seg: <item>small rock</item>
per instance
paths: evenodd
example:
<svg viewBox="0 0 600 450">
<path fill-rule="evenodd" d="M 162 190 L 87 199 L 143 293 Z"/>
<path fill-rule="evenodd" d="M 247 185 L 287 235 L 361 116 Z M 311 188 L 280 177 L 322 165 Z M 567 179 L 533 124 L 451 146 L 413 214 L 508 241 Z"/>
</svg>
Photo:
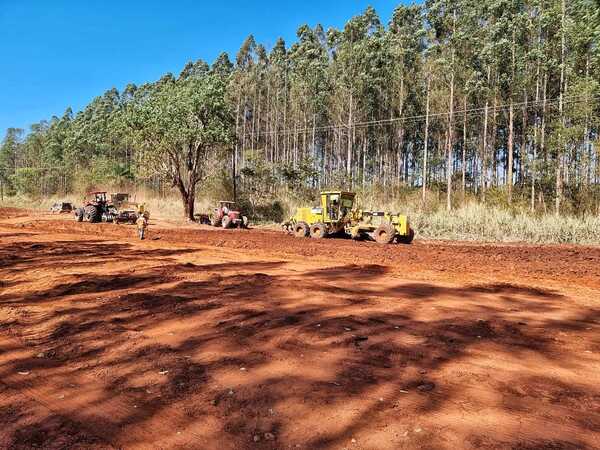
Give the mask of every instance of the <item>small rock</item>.
<svg viewBox="0 0 600 450">
<path fill-rule="evenodd" d="M 383 398 L 379 398 L 379 401 L 382 402 L 385 400 Z"/>
<path fill-rule="evenodd" d="M 273 440 L 275 439 L 275 435 L 269 432 L 268 432 L 264 434 L 265 439 L 268 440 Z"/>
<path fill-rule="evenodd" d="M 19 371 L 18 374 L 21 375 L 26 376 L 24 375 L 28 375 L 31 373 L 28 371 Z"/>
<path fill-rule="evenodd" d="M 419 427 L 417 427 L 413 430 L 417 433 L 423 432 L 421 431 L 423 430 Z"/>
<path fill-rule="evenodd" d="M 419 371 L 419 373 L 423 375 L 426 374 L 427 374 L 427 370 L 422 369 L 422 370 Z"/>
<path fill-rule="evenodd" d="M 241 367 L 240 370 L 241 371 L 245 371 L 248 370 L 244 367 Z"/>
<path fill-rule="evenodd" d="M 228 392 L 228 393 L 230 396 L 234 394 L 234 391 L 230 389 Z"/>
<path fill-rule="evenodd" d="M 163 370 L 159 371 L 160 376 L 161 375 L 165 375 L 169 373 L 169 371 L 167 370 Z"/>
<path fill-rule="evenodd" d="M 258 442 L 260 441 L 260 437 L 259 435 L 255 435 L 253 438 L 254 442 Z"/>
<path fill-rule="evenodd" d="M 38 358 L 44 358 L 45 356 L 46 355 L 42 352 L 39 353 L 35 356 Z"/>
<path fill-rule="evenodd" d="M 344 327 L 345 331 L 352 331 L 352 329 L 347 327 Z"/>
<path fill-rule="evenodd" d="M 351 441 L 353 444 L 357 442 L 356 439 L 352 438 Z"/>
<path fill-rule="evenodd" d="M 418 390 L 422 392 L 427 392 L 431 391 L 435 388 L 435 384 L 431 382 L 424 382 L 417 387 Z"/>
</svg>

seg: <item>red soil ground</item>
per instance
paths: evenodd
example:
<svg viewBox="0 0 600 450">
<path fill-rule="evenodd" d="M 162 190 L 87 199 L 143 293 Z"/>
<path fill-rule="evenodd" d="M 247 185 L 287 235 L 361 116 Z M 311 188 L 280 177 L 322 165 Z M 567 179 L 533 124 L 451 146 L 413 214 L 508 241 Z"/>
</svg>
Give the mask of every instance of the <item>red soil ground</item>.
<svg viewBox="0 0 600 450">
<path fill-rule="evenodd" d="M 6 209 L 0 211 L 0 448 L 58 448 L 337 449 L 563 449 L 600 448 L 600 247 L 473 244 L 417 241 L 412 246 L 385 246 L 341 240 L 300 240 L 271 230 L 219 230 L 193 225 L 177 227 L 165 222 L 151 224 L 148 241 L 137 241 L 132 226 L 77 223 L 70 218 Z"/>
</svg>

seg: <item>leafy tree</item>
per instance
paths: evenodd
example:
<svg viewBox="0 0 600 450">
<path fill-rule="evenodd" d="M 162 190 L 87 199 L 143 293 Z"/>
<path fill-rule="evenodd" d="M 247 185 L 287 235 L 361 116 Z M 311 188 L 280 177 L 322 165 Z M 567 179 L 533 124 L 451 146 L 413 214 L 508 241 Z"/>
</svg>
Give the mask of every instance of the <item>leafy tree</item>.
<svg viewBox="0 0 600 450">
<path fill-rule="evenodd" d="M 129 109 L 128 119 L 137 150 L 137 167 L 140 175 L 158 175 L 170 181 L 178 190 L 181 196 L 186 218 L 194 220 L 194 206 L 197 184 L 207 175 L 203 170 L 209 155 L 227 149 L 232 142 L 231 117 L 229 108 L 225 101 L 225 84 L 222 79 L 214 75 L 205 74 L 197 76 L 181 78 L 177 81 L 165 80 L 153 88 Z"/>
</svg>

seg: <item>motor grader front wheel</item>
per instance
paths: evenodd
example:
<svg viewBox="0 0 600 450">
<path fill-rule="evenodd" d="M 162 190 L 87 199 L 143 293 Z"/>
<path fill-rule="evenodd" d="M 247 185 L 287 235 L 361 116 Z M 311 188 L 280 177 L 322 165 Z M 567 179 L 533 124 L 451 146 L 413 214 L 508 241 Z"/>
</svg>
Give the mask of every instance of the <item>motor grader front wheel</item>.
<svg viewBox="0 0 600 450">
<path fill-rule="evenodd" d="M 317 239 L 321 239 L 325 238 L 327 234 L 327 230 L 325 225 L 321 223 L 316 223 L 310 227 L 310 234 L 311 238 Z"/>
<path fill-rule="evenodd" d="M 310 234 L 310 229 L 307 223 L 305 222 L 298 222 L 298 223 L 294 225 L 293 232 L 294 230 L 294 236 L 300 238 L 305 238 L 309 236 Z"/>
<path fill-rule="evenodd" d="M 396 231 L 393 226 L 389 222 L 385 222 L 380 225 L 374 232 L 374 237 L 377 243 L 383 244 L 387 244 L 392 243 L 396 235 Z"/>
</svg>

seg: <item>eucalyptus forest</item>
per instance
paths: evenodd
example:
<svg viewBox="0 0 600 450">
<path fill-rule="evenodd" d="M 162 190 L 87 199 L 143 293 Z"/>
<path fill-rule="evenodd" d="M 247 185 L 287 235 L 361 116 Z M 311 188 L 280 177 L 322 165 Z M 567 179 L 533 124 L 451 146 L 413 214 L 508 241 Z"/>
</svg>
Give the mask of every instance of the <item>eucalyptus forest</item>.
<svg viewBox="0 0 600 450">
<path fill-rule="evenodd" d="M 8 128 L 0 150 L 0 179 L 3 196 L 18 194 L 44 196 L 82 191 L 98 185 L 142 185 L 161 193 L 172 191 L 181 194 L 187 215 L 193 215 L 193 200 L 216 182 L 227 184 L 228 175 L 234 172 L 239 196 L 255 191 L 315 191 L 326 187 L 393 192 L 406 189 L 424 196 L 433 190 L 439 193 L 445 209 L 456 208 L 466 197 L 485 203 L 491 195 L 501 195 L 508 205 L 517 203 L 534 212 L 543 207 L 554 213 L 597 213 L 600 201 L 599 104 L 600 86 L 600 18 L 595 0 L 428 0 L 419 4 L 398 6 L 386 24 L 370 6 L 340 29 L 301 25 L 294 43 L 280 39 L 269 49 L 249 35 L 235 56 L 222 53 L 214 62 L 190 61 L 178 74 L 168 73 L 156 81 L 106 91 L 76 113 L 70 110 L 33 125 L 27 130 Z"/>
</svg>

